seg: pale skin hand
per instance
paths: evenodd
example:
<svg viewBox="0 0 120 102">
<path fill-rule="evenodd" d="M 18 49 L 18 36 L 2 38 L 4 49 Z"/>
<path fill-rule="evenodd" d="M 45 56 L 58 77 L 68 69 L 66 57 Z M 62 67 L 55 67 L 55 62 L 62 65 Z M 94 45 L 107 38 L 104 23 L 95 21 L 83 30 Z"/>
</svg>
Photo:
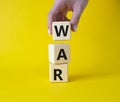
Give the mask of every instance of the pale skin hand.
<svg viewBox="0 0 120 102">
<path fill-rule="evenodd" d="M 71 30 L 74 31 L 76 31 L 78 23 L 79 23 L 80 17 L 82 13 L 88 2 L 88 0 L 55 0 L 54 6 L 53 7 L 49 13 L 48 18 L 48 33 L 51 34 L 52 34 L 52 22 L 55 21 L 70 21 L 72 26 Z M 73 12 L 71 20 L 70 20 L 66 17 L 68 12 L 71 11 Z"/>
</svg>

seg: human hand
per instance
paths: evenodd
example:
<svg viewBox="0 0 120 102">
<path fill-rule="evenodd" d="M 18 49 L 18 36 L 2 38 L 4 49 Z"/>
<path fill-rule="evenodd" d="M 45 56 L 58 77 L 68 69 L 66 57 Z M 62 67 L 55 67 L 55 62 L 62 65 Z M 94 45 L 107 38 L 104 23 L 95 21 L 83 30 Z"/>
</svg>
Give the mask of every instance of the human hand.
<svg viewBox="0 0 120 102">
<path fill-rule="evenodd" d="M 54 6 L 53 7 L 49 13 L 48 18 L 48 33 L 51 34 L 52 34 L 52 22 L 55 21 L 70 21 L 71 23 L 71 29 L 72 31 L 76 31 L 78 23 L 79 23 L 79 20 L 82 13 L 88 2 L 88 0 L 55 0 Z M 73 12 L 71 20 L 70 20 L 66 17 L 68 12 L 71 11 Z"/>
</svg>

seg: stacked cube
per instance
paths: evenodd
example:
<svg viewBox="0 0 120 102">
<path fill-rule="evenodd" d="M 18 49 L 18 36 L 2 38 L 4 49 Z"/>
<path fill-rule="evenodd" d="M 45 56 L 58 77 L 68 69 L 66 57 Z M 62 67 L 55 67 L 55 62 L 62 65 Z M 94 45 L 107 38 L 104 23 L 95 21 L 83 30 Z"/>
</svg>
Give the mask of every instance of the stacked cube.
<svg viewBox="0 0 120 102">
<path fill-rule="evenodd" d="M 53 82 L 68 82 L 68 64 L 70 60 L 70 48 L 69 44 L 49 44 L 49 55 L 50 69 L 49 67 L 50 81 Z M 66 21 L 62 22 L 53 22 L 52 27 L 53 36 L 53 40 L 70 40 L 71 30 L 71 25 L 69 21 L 64 22 Z"/>
</svg>

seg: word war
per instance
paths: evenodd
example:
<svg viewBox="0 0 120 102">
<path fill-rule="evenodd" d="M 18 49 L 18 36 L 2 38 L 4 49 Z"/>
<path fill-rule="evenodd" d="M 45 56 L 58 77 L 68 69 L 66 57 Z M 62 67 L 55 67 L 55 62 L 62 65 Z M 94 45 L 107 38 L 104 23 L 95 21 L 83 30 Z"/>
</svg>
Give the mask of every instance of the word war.
<svg viewBox="0 0 120 102">
<path fill-rule="evenodd" d="M 68 82 L 68 64 L 70 61 L 70 45 L 68 44 L 49 44 L 48 47 L 49 62 L 50 62 L 49 66 L 49 70 L 50 82 Z M 59 40 L 61 41 L 66 40 L 70 40 L 71 36 L 71 26 L 70 22 L 66 21 L 61 21 L 59 22 L 53 22 L 52 25 L 52 32 L 53 40 Z"/>
</svg>

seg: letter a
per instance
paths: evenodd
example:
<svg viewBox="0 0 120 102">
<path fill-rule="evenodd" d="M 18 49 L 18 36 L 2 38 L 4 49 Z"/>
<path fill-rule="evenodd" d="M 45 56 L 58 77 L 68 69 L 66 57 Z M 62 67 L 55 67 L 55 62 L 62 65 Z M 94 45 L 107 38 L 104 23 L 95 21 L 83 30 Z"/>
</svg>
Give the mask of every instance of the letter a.
<svg viewBox="0 0 120 102">
<path fill-rule="evenodd" d="M 67 57 L 65 53 L 64 49 L 60 49 L 57 60 L 60 60 L 60 58 L 65 58 L 63 59 L 67 60 Z"/>
</svg>

